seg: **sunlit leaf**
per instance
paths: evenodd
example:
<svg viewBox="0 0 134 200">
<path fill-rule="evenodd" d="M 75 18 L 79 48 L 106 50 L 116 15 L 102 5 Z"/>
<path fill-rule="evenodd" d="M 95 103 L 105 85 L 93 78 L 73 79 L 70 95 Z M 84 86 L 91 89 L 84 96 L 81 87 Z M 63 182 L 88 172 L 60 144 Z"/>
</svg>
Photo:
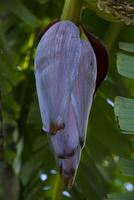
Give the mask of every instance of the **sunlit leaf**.
<svg viewBox="0 0 134 200">
<path fill-rule="evenodd" d="M 126 77 L 134 79 L 134 56 L 125 54 L 120 52 L 117 54 L 117 67 L 119 74 L 120 74 Z"/>
<path fill-rule="evenodd" d="M 122 50 L 129 52 L 134 53 L 134 43 L 120 42 L 119 44 L 119 48 Z"/>
<path fill-rule="evenodd" d="M 123 97 L 116 97 L 115 102 L 115 114 L 117 117 L 119 122 L 120 128 L 124 131 L 126 131 L 122 133 L 131 134 L 133 134 L 134 132 L 134 111 L 133 113 L 134 109 L 134 100 L 132 99 L 127 98 Z"/>
</svg>

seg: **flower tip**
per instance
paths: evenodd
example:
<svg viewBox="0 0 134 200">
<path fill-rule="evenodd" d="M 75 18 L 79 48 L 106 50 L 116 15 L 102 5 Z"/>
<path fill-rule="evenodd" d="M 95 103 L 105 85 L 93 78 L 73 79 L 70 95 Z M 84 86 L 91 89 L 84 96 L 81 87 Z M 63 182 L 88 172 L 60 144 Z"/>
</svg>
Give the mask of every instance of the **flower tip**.
<svg viewBox="0 0 134 200">
<path fill-rule="evenodd" d="M 68 190 L 71 190 L 72 187 L 74 182 L 75 176 L 75 169 L 70 169 L 72 170 L 67 171 L 63 169 L 62 164 L 59 169 L 60 173 L 60 175 L 64 183 Z"/>
<path fill-rule="evenodd" d="M 74 179 L 74 175 L 70 174 L 67 175 L 63 174 L 61 175 L 64 183 L 68 190 L 72 190 L 71 189 L 73 185 Z"/>
</svg>

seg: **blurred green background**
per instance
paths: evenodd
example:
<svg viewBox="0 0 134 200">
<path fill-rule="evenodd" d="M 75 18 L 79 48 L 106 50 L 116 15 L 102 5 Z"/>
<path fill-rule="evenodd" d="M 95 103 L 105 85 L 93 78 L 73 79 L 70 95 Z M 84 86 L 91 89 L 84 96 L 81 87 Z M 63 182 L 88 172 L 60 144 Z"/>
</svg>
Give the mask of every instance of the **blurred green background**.
<svg viewBox="0 0 134 200">
<path fill-rule="evenodd" d="M 114 103 L 116 95 L 130 98 L 134 98 L 134 81 L 119 75 L 120 68 L 125 62 L 125 67 L 129 66 L 133 66 L 130 70 L 130 74 L 134 73 L 134 26 L 127 26 L 115 17 L 102 11 L 97 8 L 97 1 L 86 0 L 85 8 L 83 12 L 82 19 L 83 23 L 89 31 L 97 35 L 104 42 L 108 49 L 110 61 L 108 75 L 96 94 L 89 120 L 86 145 L 83 151 L 82 156 L 75 183 L 71 191 L 68 191 L 59 181 L 58 171 L 54 157 L 46 135 L 43 133 L 39 111 L 35 87 L 34 70 L 34 56 L 37 44 L 38 33 L 50 22 L 56 18 L 60 18 L 64 4 L 64 0 L 0 0 L 0 80 L 1 98 L 2 106 L 1 110 L 3 117 L 3 129 L 5 140 L 4 152 L 0 151 L 0 200 L 61 200 L 65 199 L 80 200 L 103 200 L 107 198 L 118 200 L 134 199 L 133 191 L 134 187 L 134 163 L 130 162 L 130 164 L 126 167 L 127 160 L 122 159 L 134 159 L 133 144 L 134 144 L 133 135 L 120 133 L 119 126 L 114 113 Z M 108 193 L 123 193 L 120 197 L 107 196 Z M 130 170 L 125 176 L 122 173 L 123 166 Z M 127 51 L 119 47 L 119 44 L 127 44 Z M 134 106 L 130 115 L 134 116 Z M 134 132 L 134 128 L 128 131 Z M 134 74 L 130 78 L 134 78 Z M 129 50 L 132 46 L 132 51 Z M 133 120 L 131 124 L 133 127 Z"/>
</svg>

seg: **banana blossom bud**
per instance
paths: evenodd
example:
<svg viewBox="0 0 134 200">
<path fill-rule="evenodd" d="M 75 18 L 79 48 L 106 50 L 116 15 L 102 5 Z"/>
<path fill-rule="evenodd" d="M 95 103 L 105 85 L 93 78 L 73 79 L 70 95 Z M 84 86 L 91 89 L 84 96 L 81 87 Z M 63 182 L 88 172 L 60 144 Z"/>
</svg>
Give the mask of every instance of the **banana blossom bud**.
<svg viewBox="0 0 134 200">
<path fill-rule="evenodd" d="M 98 48 L 94 45 L 94 41 L 89 42 L 89 41 L 80 38 L 80 29 L 75 24 L 70 21 L 60 21 L 62 22 L 57 22 L 48 29 L 43 35 L 38 45 L 35 60 L 35 71 L 36 85 L 41 116 L 44 131 L 48 133 L 51 142 L 60 168 L 60 172 L 68 189 L 72 186 L 80 160 L 81 151 L 84 145 L 86 137 L 87 124 L 95 90 L 105 76 L 107 70 L 101 70 L 105 72 L 100 77 L 98 80 L 98 68 L 100 71 L 99 65 L 97 62 L 95 52 L 99 53 Z M 86 32 L 84 26 L 82 31 Z"/>
</svg>

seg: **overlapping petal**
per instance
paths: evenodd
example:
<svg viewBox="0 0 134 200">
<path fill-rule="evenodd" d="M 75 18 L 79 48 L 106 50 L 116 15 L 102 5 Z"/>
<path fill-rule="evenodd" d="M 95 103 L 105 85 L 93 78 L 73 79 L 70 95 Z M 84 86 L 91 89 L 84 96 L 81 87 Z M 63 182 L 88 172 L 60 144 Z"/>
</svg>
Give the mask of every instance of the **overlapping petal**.
<svg viewBox="0 0 134 200">
<path fill-rule="evenodd" d="M 81 56 L 78 70 L 78 74 L 74 84 L 73 90 L 71 95 L 71 99 L 75 112 L 77 120 L 77 122 L 79 130 L 80 142 L 82 148 L 83 146 L 86 138 L 87 124 L 89 115 L 91 108 L 92 103 L 95 89 L 96 85 L 97 68 L 96 59 L 93 49 L 91 45 L 88 41 L 82 40 L 81 41 Z"/>
<path fill-rule="evenodd" d="M 40 109 L 43 125 L 43 129 L 47 132 L 55 132 L 60 129 L 64 128 L 64 125 L 67 113 L 73 82 L 76 76 L 76 71 L 79 61 L 81 52 L 80 46 L 79 29 L 71 22 L 68 21 L 64 22 L 59 22 L 52 26 L 43 36 L 39 43 L 37 48 L 37 52 L 35 58 L 35 70 L 36 84 L 37 90 Z"/>
</svg>

